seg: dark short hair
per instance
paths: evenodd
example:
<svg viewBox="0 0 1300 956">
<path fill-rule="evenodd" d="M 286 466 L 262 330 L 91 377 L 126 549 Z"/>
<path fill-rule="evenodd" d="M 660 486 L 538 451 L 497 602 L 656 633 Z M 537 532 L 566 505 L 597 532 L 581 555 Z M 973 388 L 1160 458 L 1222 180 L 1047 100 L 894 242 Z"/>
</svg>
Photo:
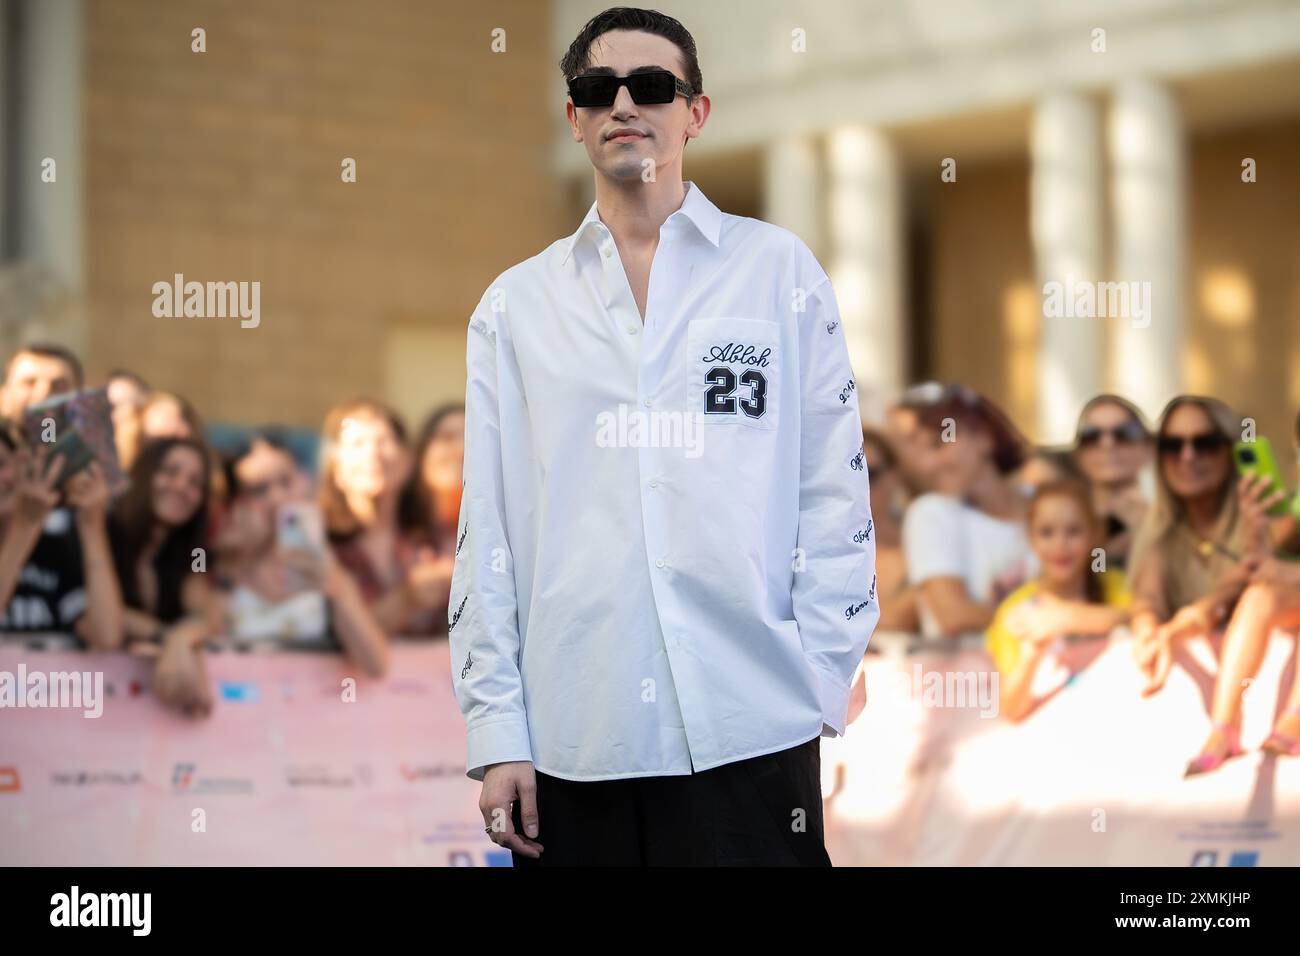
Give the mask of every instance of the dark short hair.
<svg viewBox="0 0 1300 956">
<path fill-rule="evenodd" d="M 266 425 L 252 430 L 240 437 L 237 441 L 222 457 L 222 467 L 231 495 L 237 495 L 243 491 L 237 475 L 237 468 L 240 462 L 251 454 L 255 444 L 260 442 L 290 457 L 297 464 L 297 458 L 293 450 L 287 428 L 276 425 Z"/>
<path fill-rule="evenodd" d="M 72 372 L 76 387 L 80 389 L 84 384 L 84 372 L 80 361 L 72 351 L 60 345 L 49 343 L 29 343 L 19 347 L 5 365 L 5 378 L 7 382 L 14 362 L 20 355 L 29 354 L 59 360 L 68 365 Z"/>
<path fill-rule="evenodd" d="M 1028 443 L 1006 414 L 995 404 L 969 387 L 961 385 L 941 386 L 933 401 L 916 407 L 918 421 L 927 428 L 942 428 L 947 419 L 969 425 L 988 434 L 992 443 L 991 457 L 996 468 L 1003 476 L 1012 473 L 1025 463 L 1028 456 Z"/>
<path fill-rule="evenodd" d="M 695 96 L 702 92 L 702 77 L 699 65 L 696 44 L 690 32 L 675 18 L 654 10 L 628 7 L 613 7 L 605 10 L 590 19 L 582 28 L 559 63 L 566 81 L 580 74 L 590 66 L 590 50 L 594 41 L 605 33 L 616 30 L 631 30 L 644 32 L 663 37 L 676 45 L 681 54 L 685 79 Z"/>
</svg>

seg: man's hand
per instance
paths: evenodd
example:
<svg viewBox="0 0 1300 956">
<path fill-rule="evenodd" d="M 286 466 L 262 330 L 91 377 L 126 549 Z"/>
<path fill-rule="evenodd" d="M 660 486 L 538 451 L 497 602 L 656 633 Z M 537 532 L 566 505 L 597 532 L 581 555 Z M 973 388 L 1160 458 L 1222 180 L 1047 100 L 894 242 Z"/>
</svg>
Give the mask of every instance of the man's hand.
<svg viewBox="0 0 1300 956">
<path fill-rule="evenodd" d="M 533 838 L 540 832 L 536 796 L 536 778 L 532 762 L 521 761 L 490 765 L 485 771 L 479 805 L 490 839 L 495 843 L 527 857 L 539 858 L 544 847 Z M 520 802 L 520 814 L 525 834 L 515 832 L 511 811 L 514 800 Z"/>
</svg>

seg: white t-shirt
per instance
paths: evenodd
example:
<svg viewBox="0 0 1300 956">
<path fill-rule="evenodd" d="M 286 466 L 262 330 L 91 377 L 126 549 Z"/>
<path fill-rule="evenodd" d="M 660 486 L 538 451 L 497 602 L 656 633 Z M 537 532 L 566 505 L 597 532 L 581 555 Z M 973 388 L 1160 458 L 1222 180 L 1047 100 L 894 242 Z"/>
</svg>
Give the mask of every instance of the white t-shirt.
<svg viewBox="0 0 1300 956">
<path fill-rule="evenodd" d="M 905 513 L 903 524 L 903 546 L 909 584 L 916 586 L 931 578 L 956 577 L 962 579 L 972 600 L 987 602 L 999 599 L 1037 573 L 1037 560 L 1030 547 L 1023 523 L 992 517 L 956 499 L 935 493 L 927 493 L 914 500 Z M 922 633 L 929 638 L 942 636 L 937 623 L 923 599 L 918 600 Z"/>
</svg>

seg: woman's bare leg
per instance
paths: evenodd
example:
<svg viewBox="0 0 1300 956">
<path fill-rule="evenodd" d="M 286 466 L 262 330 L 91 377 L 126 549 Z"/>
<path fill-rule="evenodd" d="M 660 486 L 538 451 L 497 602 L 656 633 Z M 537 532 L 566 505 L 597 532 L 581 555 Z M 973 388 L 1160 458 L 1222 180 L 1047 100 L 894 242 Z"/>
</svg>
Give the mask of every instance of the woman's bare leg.
<svg viewBox="0 0 1300 956">
<path fill-rule="evenodd" d="M 1275 627 L 1283 601 L 1277 590 L 1271 586 L 1255 584 L 1248 587 L 1241 596 L 1226 629 L 1215 687 L 1211 715 L 1214 725 L 1201 752 L 1201 756 L 1215 755 L 1221 758 L 1227 755 L 1231 742 L 1227 733 L 1222 729 L 1224 725 L 1236 727 L 1240 725 L 1242 695 L 1246 681 L 1256 676 L 1266 651 L 1269 636 Z"/>
</svg>

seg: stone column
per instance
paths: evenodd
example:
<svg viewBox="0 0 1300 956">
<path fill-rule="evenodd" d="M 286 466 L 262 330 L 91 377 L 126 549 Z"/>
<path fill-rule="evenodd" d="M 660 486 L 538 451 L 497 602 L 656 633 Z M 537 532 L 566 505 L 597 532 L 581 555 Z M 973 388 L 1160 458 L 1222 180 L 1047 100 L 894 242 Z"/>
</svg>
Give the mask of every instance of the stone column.
<svg viewBox="0 0 1300 956">
<path fill-rule="evenodd" d="M 1103 165 L 1099 108 L 1089 97 L 1073 92 L 1047 94 L 1035 107 L 1031 131 L 1031 231 L 1043 309 L 1037 368 L 1037 438 L 1042 445 L 1070 442 L 1081 406 L 1104 387 L 1105 314 L 1087 307 L 1085 284 L 1095 289 L 1104 272 L 1104 216 Z"/>
</svg>

